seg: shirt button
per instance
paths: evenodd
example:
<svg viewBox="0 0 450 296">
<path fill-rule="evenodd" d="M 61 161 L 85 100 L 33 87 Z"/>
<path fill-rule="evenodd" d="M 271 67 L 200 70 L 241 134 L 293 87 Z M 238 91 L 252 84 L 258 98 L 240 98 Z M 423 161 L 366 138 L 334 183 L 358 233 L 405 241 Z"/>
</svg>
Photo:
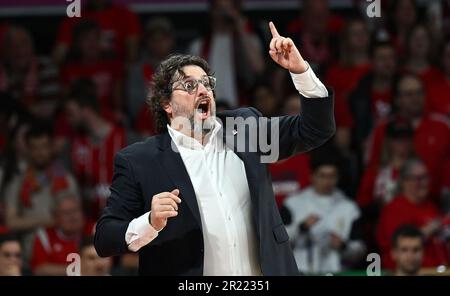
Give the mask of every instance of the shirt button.
<svg viewBox="0 0 450 296">
<path fill-rule="evenodd" d="M 228 220 L 231 221 L 231 217 L 229 215 Z"/>
</svg>

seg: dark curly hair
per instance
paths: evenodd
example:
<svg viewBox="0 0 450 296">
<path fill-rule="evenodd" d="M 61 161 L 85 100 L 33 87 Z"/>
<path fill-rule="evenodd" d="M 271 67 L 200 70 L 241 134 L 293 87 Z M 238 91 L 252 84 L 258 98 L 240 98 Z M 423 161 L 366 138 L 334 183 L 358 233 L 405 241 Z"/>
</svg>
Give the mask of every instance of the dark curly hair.
<svg viewBox="0 0 450 296">
<path fill-rule="evenodd" d="M 157 133 L 162 133 L 167 131 L 167 124 L 169 124 L 169 119 L 165 111 L 162 106 L 170 101 L 172 92 L 172 85 L 176 80 L 184 77 L 185 75 L 182 70 L 183 67 L 190 65 L 198 66 L 204 70 L 208 76 L 212 76 L 213 74 L 207 62 L 199 56 L 175 54 L 170 56 L 162 62 L 153 76 L 150 87 L 151 87 L 151 91 L 147 99 L 147 103 L 153 114 L 153 116 Z"/>
</svg>

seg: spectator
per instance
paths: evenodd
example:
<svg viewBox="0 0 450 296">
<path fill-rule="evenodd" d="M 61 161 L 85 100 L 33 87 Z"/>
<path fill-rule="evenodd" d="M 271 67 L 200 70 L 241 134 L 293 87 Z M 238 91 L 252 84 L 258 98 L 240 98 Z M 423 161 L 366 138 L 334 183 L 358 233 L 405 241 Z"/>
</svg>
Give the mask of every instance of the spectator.
<svg viewBox="0 0 450 296">
<path fill-rule="evenodd" d="M 418 276 L 422 265 L 424 253 L 424 239 L 420 229 L 410 225 L 405 225 L 398 228 L 393 235 L 392 240 L 392 246 L 391 255 L 395 263 L 395 270 L 394 275 L 399 276 Z"/>
<path fill-rule="evenodd" d="M 331 65 L 326 74 L 326 82 L 334 89 L 336 97 L 339 97 L 347 101 L 349 95 L 363 76 L 368 73 L 371 68 L 371 62 L 369 52 L 370 41 L 369 37 L 370 35 L 366 24 L 363 19 L 355 18 L 346 21 L 342 34 L 340 42 L 340 58 L 338 62 Z"/>
<path fill-rule="evenodd" d="M 17 237 L 10 233 L 0 233 L 0 276 L 22 276 L 22 251 L 20 243 Z"/>
<path fill-rule="evenodd" d="M 67 119 L 70 125 L 76 132 L 75 136 L 68 145 L 70 163 L 81 188 L 81 193 L 84 200 L 88 217 L 94 220 L 97 219 L 106 202 L 106 200 L 110 193 L 109 188 L 113 173 L 113 162 L 115 154 L 127 144 L 132 142 L 130 133 L 126 132 L 124 128 L 108 121 L 101 116 L 100 111 L 99 102 L 93 90 L 95 87 L 92 81 L 88 80 L 79 80 L 65 103 L 65 110 Z"/>
<path fill-rule="evenodd" d="M 34 104 L 42 103 L 42 100 L 51 103 L 55 108 L 59 93 L 58 74 L 57 70 L 48 58 L 38 57 L 35 52 L 33 40 L 29 32 L 23 28 L 15 26 L 9 26 L 5 33 L 2 52 L 3 52 L 0 62 L 0 91 L 9 93 L 14 101 L 27 108 Z"/>
<path fill-rule="evenodd" d="M 335 97 L 335 113 L 337 129 L 335 139 L 336 145 L 342 150 L 349 150 L 351 141 L 351 130 L 353 126 L 353 121 L 348 103 L 348 96 L 354 90 L 361 78 L 369 72 L 371 67 L 369 53 L 369 33 L 366 23 L 361 19 L 355 19 L 348 20 L 343 28 L 340 50 L 340 58 L 338 62 L 333 64 L 327 71 L 326 76 L 327 83 L 334 89 Z"/>
<path fill-rule="evenodd" d="M 115 4 L 110 0 L 88 0 L 85 6 L 83 2 L 82 18 L 65 18 L 60 25 L 55 48 L 53 53 L 54 59 L 57 64 L 63 63 L 73 42 L 72 35 L 73 29 L 80 21 L 90 20 L 98 23 L 101 29 L 99 40 L 102 46 L 102 50 L 119 59 L 129 62 L 135 60 L 137 56 L 140 30 L 139 19 L 137 15 L 122 5 Z"/>
<path fill-rule="evenodd" d="M 412 145 L 412 141 L 414 133 L 411 126 L 406 122 L 402 122 L 390 121 L 386 127 L 386 140 L 384 144 L 382 156 L 378 165 L 367 168 L 364 174 L 357 198 L 358 204 L 362 207 L 370 207 L 375 205 L 382 206 L 390 202 L 396 194 L 398 175 L 400 169 L 408 159 L 412 157 L 413 152 Z"/>
<path fill-rule="evenodd" d="M 356 204 L 349 200 L 336 186 L 338 179 L 338 169 L 334 159 L 328 155 L 315 155 L 311 161 L 312 179 L 312 185 L 299 193 L 288 197 L 284 203 L 285 208 L 283 211 L 290 214 L 285 216 L 286 227 L 293 245 L 294 253 L 300 271 L 318 273 L 343 271 L 342 261 L 348 258 L 357 258 L 363 254 L 364 246 L 358 237 L 357 227 L 360 216 L 360 212 Z"/>
<path fill-rule="evenodd" d="M 397 0 L 395 1 L 391 1 L 391 6 L 389 10 L 391 13 L 389 21 L 389 27 L 390 39 L 394 45 L 397 50 L 397 53 L 401 56 L 404 54 L 407 47 L 407 37 L 412 28 L 417 21 L 418 17 L 418 9 L 417 4 L 415 0 Z"/>
<path fill-rule="evenodd" d="M 408 74 L 401 77 L 396 85 L 394 99 L 395 108 L 393 116 L 390 120 L 404 121 L 409 123 L 413 127 L 414 133 L 414 137 L 413 141 L 414 151 L 425 163 L 431 176 L 431 188 L 432 196 L 436 201 L 440 199 L 440 190 L 442 182 L 442 173 L 445 160 L 450 157 L 450 128 L 448 119 L 438 115 L 424 113 L 425 91 L 421 80 L 415 76 Z M 375 128 L 371 137 L 371 141 L 368 151 L 368 166 L 376 165 L 379 161 L 381 154 L 381 149 L 384 142 L 387 121 L 383 121 Z"/>
<path fill-rule="evenodd" d="M 381 250 L 383 266 L 389 269 L 394 269 L 394 263 L 390 253 L 391 247 L 391 239 L 397 228 L 405 224 L 410 224 L 420 228 L 425 240 L 425 245 L 423 267 L 431 267 L 446 263 L 446 256 L 444 246 L 442 242 L 437 235 L 442 228 L 441 215 L 439 211 L 429 199 L 429 175 L 425 166 L 419 159 L 411 159 L 405 163 L 400 172 L 400 178 L 399 182 L 400 188 L 399 194 L 388 204 L 382 210 L 379 224 L 377 230 L 377 240 Z"/>
<path fill-rule="evenodd" d="M 47 226 L 53 223 L 51 212 L 55 197 L 60 191 L 67 190 L 77 191 L 77 186 L 73 177 L 59 164 L 53 161 L 52 156 L 52 136 L 49 130 L 38 126 L 34 126 L 26 133 L 25 138 L 28 157 L 28 165 L 26 170 L 22 173 L 14 178 L 5 190 L 6 216 L 6 225 L 13 231 L 21 232 L 23 239 L 24 254 L 25 258 L 29 258 L 33 235 L 34 230 L 41 226 Z"/>
<path fill-rule="evenodd" d="M 433 112 L 441 114 L 450 118 L 450 101 L 449 97 L 450 91 L 450 37 L 444 43 L 442 48 L 441 57 L 442 70 L 440 75 L 436 78 L 436 81 L 431 82 L 429 85 L 426 103 L 426 108 L 429 112 Z"/>
<path fill-rule="evenodd" d="M 221 83 L 217 85 L 215 90 L 217 98 L 226 99 L 228 104 L 233 108 L 244 104 L 248 104 L 248 99 L 249 92 L 254 83 L 257 76 L 263 74 L 264 68 L 264 62 L 262 54 L 262 47 L 257 37 L 253 32 L 250 24 L 241 12 L 241 0 L 213 0 L 209 2 L 209 23 L 207 27 L 209 31 L 204 36 L 193 41 L 189 47 L 189 53 L 195 55 L 200 56 L 209 62 L 211 67 L 215 69 L 215 76 Z"/>
<path fill-rule="evenodd" d="M 80 249 L 81 263 L 81 276 L 105 276 L 110 275 L 112 263 L 111 258 L 107 257 L 103 258 L 98 256 L 94 246 L 94 240 L 93 236 L 86 236 L 82 241 L 79 248 Z"/>
<path fill-rule="evenodd" d="M 411 29 L 411 30 L 407 36 L 406 43 L 406 59 L 404 69 L 407 73 L 411 73 L 420 77 L 426 89 L 428 89 L 430 84 L 434 81 L 437 80 L 440 74 L 438 70 L 431 65 L 431 58 L 433 55 L 433 45 L 431 34 L 425 26 L 421 24 L 416 24 Z"/>
<path fill-rule="evenodd" d="M 176 38 L 174 29 L 170 20 L 164 17 L 156 17 L 149 20 L 146 25 L 142 43 L 143 44 L 139 60 L 131 66 L 128 73 L 127 86 L 127 103 L 128 115 L 131 122 L 135 123 L 135 127 L 140 131 L 149 133 L 146 134 L 155 134 L 154 128 L 150 125 L 152 121 L 151 114 L 147 110 L 145 103 L 145 99 L 147 98 L 151 79 L 156 69 L 164 58 L 174 51 L 176 43 Z"/>
<path fill-rule="evenodd" d="M 413 154 L 412 147 L 413 131 L 409 124 L 400 122 L 393 121 L 388 123 L 386 130 L 386 134 L 387 138 L 383 148 L 381 162 L 375 166 L 370 166 L 366 168 L 357 195 L 357 201 L 362 210 L 365 235 L 365 239 L 370 249 L 375 249 L 376 244 L 374 240 L 375 234 L 375 227 L 379 219 L 380 213 L 385 204 L 389 203 L 397 193 L 397 186 L 399 173 L 400 169 L 404 164 Z"/>
<path fill-rule="evenodd" d="M 335 56 L 335 50 L 333 47 L 334 42 L 344 25 L 343 19 L 338 16 L 330 14 L 329 5 L 329 0 L 304 0 L 299 2 L 303 4 L 299 18 L 288 24 L 287 31 L 289 34 L 293 34 L 299 43 L 302 44 L 302 56 L 307 60 L 317 73 L 320 67 L 326 66 Z"/>
<path fill-rule="evenodd" d="M 387 117 L 390 112 L 392 93 L 394 86 L 396 70 L 396 57 L 395 50 L 391 44 L 387 42 L 378 42 L 373 45 L 371 55 L 373 68 L 372 71 L 361 79 L 356 88 L 351 94 L 349 98 L 349 102 L 352 115 L 355 122 L 353 138 L 358 154 L 366 150 L 366 141 L 373 128 L 379 120 Z"/>
<path fill-rule="evenodd" d="M 66 275 L 66 270 L 68 265 L 67 256 L 72 253 L 78 253 L 78 246 L 82 239 L 83 235 L 92 235 L 93 231 L 93 223 L 86 223 L 82 212 L 81 201 L 77 194 L 67 191 L 61 193 L 56 197 L 53 212 L 54 226 L 47 228 L 39 228 L 36 232 L 36 237 L 34 241 L 31 262 L 31 267 L 34 275 L 57 275 L 59 276 Z"/>
<path fill-rule="evenodd" d="M 78 80 L 82 78 L 89 78 L 96 84 L 95 92 L 99 99 L 102 115 L 112 121 L 120 121 L 124 119 L 123 115 L 124 106 L 122 88 L 124 73 L 123 65 L 116 59 L 108 59 L 102 52 L 100 40 L 101 31 L 99 25 L 93 21 L 85 20 L 74 25 L 72 48 L 71 46 L 68 62 L 63 65 L 61 72 L 61 78 L 66 94 L 72 85 Z"/>
<path fill-rule="evenodd" d="M 310 153 L 302 153 L 285 160 L 270 164 L 270 170 L 272 178 L 272 183 L 275 196 L 278 207 L 281 208 L 286 197 L 306 188 L 310 183 Z M 283 112 L 282 115 L 292 115 L 299 114 L 301 107 L 301 102 L 298 95 L 291 95 L 284 100 Z"/>
</svg>

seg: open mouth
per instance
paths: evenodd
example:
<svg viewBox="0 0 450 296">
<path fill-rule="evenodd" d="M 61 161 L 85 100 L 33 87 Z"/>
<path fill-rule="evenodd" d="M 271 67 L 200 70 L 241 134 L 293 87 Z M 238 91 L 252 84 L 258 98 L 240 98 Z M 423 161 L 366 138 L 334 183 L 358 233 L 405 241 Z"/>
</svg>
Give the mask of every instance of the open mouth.
<svg viewBox="0 0 450 296">
<path fill-rule="evenodd" d="M 209 116 L 210 104 L 210 100 L 208 99 L 206 100 L 201 100 L 197 106 L 196 110 L 199 115 L 200 113 L 201 119 L 205 119 Z"/>
</svg>

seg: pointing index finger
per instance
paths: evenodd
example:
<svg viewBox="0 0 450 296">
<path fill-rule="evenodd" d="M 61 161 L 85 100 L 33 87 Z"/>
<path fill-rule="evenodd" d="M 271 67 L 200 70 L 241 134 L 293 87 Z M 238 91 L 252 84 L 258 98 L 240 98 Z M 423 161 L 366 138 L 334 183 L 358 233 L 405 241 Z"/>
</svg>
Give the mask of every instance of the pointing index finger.
<svg viewBox="0 0 450 296">
<path fill-rule="evenodd" d="M 269 22 L 270 32 L 271 30 L 272 36 L 273 38 L 280 37 L 280 36 L 274 24 L 272 23 L 274 22 Z"/>
</svg>

